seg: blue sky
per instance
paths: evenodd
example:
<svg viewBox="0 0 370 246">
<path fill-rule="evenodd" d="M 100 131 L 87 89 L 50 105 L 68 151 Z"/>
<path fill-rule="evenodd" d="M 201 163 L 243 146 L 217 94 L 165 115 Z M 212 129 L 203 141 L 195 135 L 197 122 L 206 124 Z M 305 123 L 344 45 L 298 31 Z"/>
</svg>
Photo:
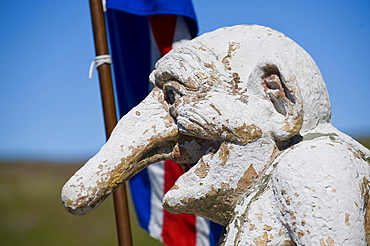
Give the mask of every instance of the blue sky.
<svg viewBox="0 0 370 246">
<path fill-rule="evenodd" d="M 96 71 L 92 80 L 88 80 L 88 68 L 95 55 L 90 18 L 88 0 L 52 1 L 1 0 L 0 5 L 0 149 L 0 158 L 42 159 L 55 161 L 74 160 L 83 160 L 96 153 L 105 141 L 105 137 L 98 81 Z M 333 125 L 342 131 L 356 137 L 365 135 L 370 136 L 370 68 L 370 0 L 327 0 L 323 1 L 277 0 L 254 1 L 250 0 L 193 0 L 200 27 L 200 34 L 225 26 L 240 24 L 257 24 L 271 27 L 284 33 L 304 48 L 316 61 L 327 84 L 333 108 Z"/>
</svg>

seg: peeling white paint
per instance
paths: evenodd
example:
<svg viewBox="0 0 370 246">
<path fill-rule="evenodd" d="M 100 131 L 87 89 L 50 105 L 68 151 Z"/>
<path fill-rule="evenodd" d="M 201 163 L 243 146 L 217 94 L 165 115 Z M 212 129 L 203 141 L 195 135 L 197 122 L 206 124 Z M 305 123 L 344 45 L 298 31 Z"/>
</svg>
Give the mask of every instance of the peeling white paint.
<svg viewBox="0 0 370 246">
<path fill-rule="evenodd" d="M 266 27 L 244 25 L 224 28 L 205 34 L 174 49 L 159 61 L 150 77 L 155 89 L 150 96 L 120 120 L 110 139 L 100 152 L 69 180 L 63 189 L 62 198 L 67 209 L 76 214 L 86 213 L 93 209 L 118 185 L 146 166 L 158 160 L 171 159 L 191 168 L 177 180 L 176 184 L 163 198 L 164 207 L 174 213 L 194 213 L 227 226 L 226 234 L 219 245 L 365 245 L 370 243 L 370 196 L 369 192 L 370 168 L 370 151 L 348 136 L 340 132 L 331 125 L 331 108 L 328 94 L 319 70 L 312 58 L 296 43 L 281 33 Z"/>
</svg>

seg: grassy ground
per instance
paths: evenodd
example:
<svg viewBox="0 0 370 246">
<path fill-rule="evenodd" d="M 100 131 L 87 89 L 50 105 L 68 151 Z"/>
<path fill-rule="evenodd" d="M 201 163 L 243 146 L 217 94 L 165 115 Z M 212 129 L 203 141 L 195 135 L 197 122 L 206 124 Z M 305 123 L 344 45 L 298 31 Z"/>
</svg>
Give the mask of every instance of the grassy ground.
<svg viewBox="0 0 370 246">
<path fill-rule="evenodd" d="M 356 139 L 356 140 L 369 149 L 370 149 L 370 137 L 366 137 L 368 138 L 360 138 Z"/>
<path fill-rule="evenodd" d="M 67 180 L 79 167 L 75 165 L 50 165 L 34 163 L 33 164 L 19 163 L 0 163 L 0 245 L 8 246 L 9 245 L 19 246 L 28 245 L 68 246 L 79 245 L 87 245 L 91 246 L 118 245 L 115 224 L 112 198 L 110 198 L 101 205 L 96 211 L 84 216 L 74 216 L 68 213 L 64 208 L 60 200 L 60 192 L 62 187 Z M 138 227 L 135 216 L 131 213 L 131 221 L 133 229 L 133 237 L 134 245 L 163 245 L 148 236 L 143 230 Z"/>
<path fill-rule="evenodd" d="M 91 246 L 118 245 L 115 226 L 112 197 L 108 198 L 96 211 L 84 216 L 74 216 L 66 212 L 60 200 L 60 192 L 62 187 L 67 180 L 79 167 L 78 165 L 59 165 L 43 163 L 12 163 L 0 162 L 0 245 L 9 246 L 21 246 L 25 245 L 30 246 L 41 246 L 46 245 L 51 246 L 69 246 L 78 245 L 82 246 L 87 245 Z M 132 212 L 131 217 L 131 223 L 133 230 L 133 240 L 135 246 L 149 245 L 153 246 L 160 245 L 164 245 L 148 236 L 143 230 L 138 227 L 134 214 Z M 364 145 L 370 148 L 370 138 L 358 139 Z M 130 211 L 133 211 L 132 205 Z"/>
</svg>

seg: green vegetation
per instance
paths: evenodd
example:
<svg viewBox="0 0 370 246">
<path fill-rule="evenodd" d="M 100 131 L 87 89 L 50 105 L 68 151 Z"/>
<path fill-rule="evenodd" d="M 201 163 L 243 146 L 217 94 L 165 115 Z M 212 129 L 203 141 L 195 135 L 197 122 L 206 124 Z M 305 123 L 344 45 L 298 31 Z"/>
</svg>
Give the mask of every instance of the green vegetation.
<svg viewBox="0 0 370 246">
<path fill-rule="evenodd" d="M 0 245 L 35 246 L 45 245 L 52 246 L 88 245 L 91 246 L 118 245 L 116 231 L 112 198 L 108 198 L 96 211 L 84 216 L 74 216 L 68 213 L 64 208 L 60 199 L 60 192 L 62 187 L 69 177 L 78 169 L 79 165 L 61 165 L 30 163 L 0 163 Z M 138 227 L 134 214 L 131 212 L 131 223 L 133 231 L 133 240 L 135 246 L 147 245 L 163 245 L 156 240 L 152 239 L 143 230 Z"/>
<path fill-rule="evenodd" d="M 63 185 L 68 179 L 79 167 L 79 165 L 61 165 L 44 163 L 0 162 L 0 245 L 34 246 L 61 246 L 86 245 L 91 246 L 118 245 L 115 225 L 113 204 L 111 196 L 96 211 L 84 216 L 74 216 L 68 213 L 64 208 L 60 200 L 60 192 Z M 133 212 L 134 211 L 131 204 L 130 214 L 133 233 L 133 241 L 135 246 L 149 245 L 154 246 L 162 244 L 148 236 L 142 229 L 138 227 L 136 218 Z M 370 138 L 358 139 L 365 147 L 370 148 Z"/>
<path fill-rule="evenodd" d="M 360 138 L 356 139 L 357 141 L 367 148 L 370 149 L 370 137 L 366 138 Z"/>
</svg>

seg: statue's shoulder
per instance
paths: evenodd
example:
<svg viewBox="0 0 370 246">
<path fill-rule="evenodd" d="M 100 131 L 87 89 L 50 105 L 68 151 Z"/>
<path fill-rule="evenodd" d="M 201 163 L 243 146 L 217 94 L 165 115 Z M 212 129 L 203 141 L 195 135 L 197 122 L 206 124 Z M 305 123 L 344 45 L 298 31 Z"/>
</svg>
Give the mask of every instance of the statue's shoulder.
<svg viewBox="0 0 370 246">
<path fill-rule="evenodd" d="M 370 151 L 355 140 L 332 127 L 330 132 L 325 129 L 321 131 L 310 132 L 304 135 L 302 141 L 283 151 L 283 153 L 275 160 L 277 168 L 278 175 L 288 175 L 302 176 L 302 178 L 312 175 L 313 176 L 332 176 L 339 177 L 338 172 L 348 173 L 354 171 L 365 175 L 370 173 Z"/>
<path fill-rule="evenodd" d="M 369 158 L 369 151 L 350 137 L 333 128 L 332 131 L 314 131 L 304 134 L 302 141 L 285 150 L 276 158 L 275 169 L 275 174 L 271 180 L 272 189 L 284 222 L 291 227 L 293 237 L 296 239 L 297 245 L 316 245 L 324 234 L 332 239 L 339 245 L 364 245 L 364 221 L 365 213 L 363 209 L 368 203 L 370 171 Z"/>
</svg>

